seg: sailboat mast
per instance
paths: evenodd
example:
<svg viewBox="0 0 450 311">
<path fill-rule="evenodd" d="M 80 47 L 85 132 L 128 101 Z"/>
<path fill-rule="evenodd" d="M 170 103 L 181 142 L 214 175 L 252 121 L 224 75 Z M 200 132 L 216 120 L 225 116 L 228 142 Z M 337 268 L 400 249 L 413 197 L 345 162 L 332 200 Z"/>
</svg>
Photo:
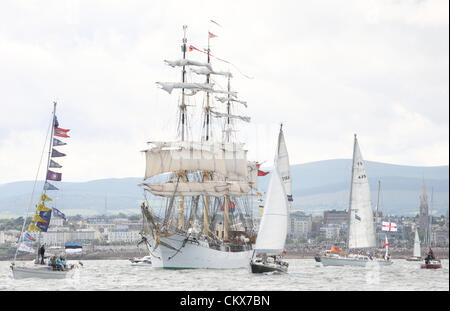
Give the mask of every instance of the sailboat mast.
<svg viewBox="0 0 450 311">
<path fill-rule="evenodd" d="M 182 88 L 182 101 L 180 106 L 181 120 L 182 125 L 181 134 L 181 140 L 184 141 L 185 139 L 185 126 L 186 112 L 185 97 L 184 88 Z M 184 196 L 180 196 L 179 211 L 178 229 L 184 229 Z M 183 55 L 183 59 L 187 58 L 186 57 L 186 42 L 187 44 L 186 33 L 187 25 L 183 25 L 183 29 L 184 33 L 182 49 Z M 184 65 L 182 68 L 182 83 L 186 82 L 185 81 L 186 69 Z M 180 173 L 180 182 L 184 182 L 185 178 L 184 173 Z"/>
<path fill-rule="evenodd" d="M 431 246 L 432 232 L 432 214 L 433 196 L 433 186 L 431 190 L 430 207 L 429 216 L 428 225 L 428 229 L 427 227 L 428 235 L 427 233 L 428 239 L 428 248 L 432 247 Z"/>
<path fill-rule="evenodd" d="M 378 188 L 377 199 L 376 208 L 375 221 L 374 225 L 375 235 L 377 231 L 377 226 L 379 222 L 379 200 L 380 194 L 381 182 L 379 179 L 378 184 Z M 378 241 L 378 239 L 375 240 Z"/>
<path fill-rule="evenodd" d="M 351 227 L 350 229 L 351 220 L 351 216 L 352 198 L 353 178 L 354 174 L 354 170 L 355 166 L 354 165 L 356 149 L 357 137 L 355 132 L 354 137 L 354 144 L 352 162 L 351 182 L 350 189 L 349 205 L 348 212 L 348 227 L 347 242 L 347 246 L 349 247 L 350 233 Z"/>
<path fill-rule="evenodd" d="M 209 139 L 210 125 L 210 95 L 208 91 L 206 94 L 206 109 L 205 107 L 206 115 L 206 141 L 210 140 Z M 207 63 L 210 64 L 210 41 L 209 30 L 208 33 L 208 38 L 207 57 Z M 206 76 L 206 83 L 209 84 L 210 82 L 210 76 L 209 72 Z"/>
<path fill-rule="evenodd" d="M 204 196 L 203 230 L 203 234 L 208 235 L 209 233 L 209 217 L 208 213 L 209 209 L 209 198 L 208 196 Z M 206 114 L 206 131 L 205 140 L 209 142 L 210 112 L 210 95 L 208 91 L 206 94 L 206 106 L 205 110 Z M 209 30 L 208 32 L 208 36 L 207 59 L 207 63 L 210 64 L 210 41 Z M 209 180 L 210 178 L 209 174 L 208 172 L 204 172 L 204 180 Z M 206 83 L 209 84 L 210 82 L 210 74 L 206 74 Z"/>
<path fill-rule="evenodd" d="M 186 112 L 185 97 L 184 88 L 182 88 L 180 111 L 181 115 L 181 140 L 184 141 L 185 135 Z M 186 57 L 186 45 L 187 41 L 186 34 L 187 25 L 183 25 L 184 36 L 182 41 L 183 43 L 182 47 L 183 57 L 183 61 Z M 186 82 L 185 81 L 186 71 L 185 65 L 183 65 L 182 70 L 182 83 Z"/>
</svg>

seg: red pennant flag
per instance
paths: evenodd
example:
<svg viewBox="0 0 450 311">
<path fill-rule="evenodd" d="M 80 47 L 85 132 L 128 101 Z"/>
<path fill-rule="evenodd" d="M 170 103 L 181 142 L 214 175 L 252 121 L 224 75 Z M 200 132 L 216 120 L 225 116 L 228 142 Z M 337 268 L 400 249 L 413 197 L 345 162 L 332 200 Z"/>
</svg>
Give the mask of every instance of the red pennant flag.
<svg viewBox="0 0 450 311">
<path fill-rule="evenodd" d="M 213 38 L 218 36 L 210 32 L 208 32 L 209 36 L 209 38 Z"/>
<path fill-rule="evenodd" d="M 265 172 L 260 170 L 258 170 L 258 176 L 267 176 L 265 175 L 269 174 L 269 172 Z"/>
<path fill-rule="evenodd" d="M 65 137 L 65 138 L 69 138 L 70 136 L 67 135 L 67 132 L 71 130 L 69 129 L 63 129 L 56 127 L 54 127 L 54 136 Z"/>
<path fill-rule="evenodd" d="M 391 245 L 389 243 L 385 243 L 381 245 L 384 246 L 382 247 L 389 246 Z"/>
</svg>

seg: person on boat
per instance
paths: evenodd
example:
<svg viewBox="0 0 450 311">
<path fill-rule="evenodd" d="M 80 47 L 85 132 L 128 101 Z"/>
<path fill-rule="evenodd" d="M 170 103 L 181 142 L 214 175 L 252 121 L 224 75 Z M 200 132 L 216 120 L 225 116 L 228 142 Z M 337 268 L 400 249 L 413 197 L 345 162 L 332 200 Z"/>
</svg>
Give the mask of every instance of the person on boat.
<svg viewBox="0 0 450 311">
<path fill-rule="evenodd" d="M 430 264 L 428 263 L 432 260 L 435 260 L 435 256 L 433 250 L 430 248 L 426 258 L 425 259 L 425 263 L 428 264 Z"/>
<path fill-rule="evenodd" d="M 56 258 L 56 264 L 57 270 L 64 271 L 65 269 L 65 263 L 62 259 L 62 256 Z"/>
<path fill-rule="evenodd" d="M 45 246 L 44 248 L 45 243 L 39 248 L 39 252 L 38 252 L 41 257 L 41 261 L 40 264 L 45 264 L 44 262 Z"/>
</svg>

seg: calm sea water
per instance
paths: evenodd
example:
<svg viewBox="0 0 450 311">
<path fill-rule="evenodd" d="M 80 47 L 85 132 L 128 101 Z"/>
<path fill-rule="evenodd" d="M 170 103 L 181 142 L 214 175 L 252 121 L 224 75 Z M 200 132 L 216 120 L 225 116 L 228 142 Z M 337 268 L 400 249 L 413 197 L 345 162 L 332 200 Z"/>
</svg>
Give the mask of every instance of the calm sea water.
<svg viewBox="0 0 450 311">
<path fill-rule="evenodd" d="M 88 291 L 109 290 L 182 291 L 246 290 L 251 291 L 277 290 L 286 291 L 326 291 L 330 290 L 347 291 L 396 291 L 401 290 L 412 291 L 416 290 L 443 291 L 449 291 L 449 260 L 442 260 L 443 269 L 433 270 L 420 269 L 420 262 L 408 262 L 404 260 L 394 260 L 394 264 L 390 266 L 352 267 L 325 267 L 311 259 L 290 259 L 289 274 L 268 274 L 258 275 L 250 273 L 248 269 L 220 270 L 161 270 L 148 267 L 139 267 L 131 266 L 128 260 L 89 260 L 83 261 L 84 267 L 76 271 L 72 278 L 61 280 L 46 280 L 32 279 L 14 280 L 9 267 L 11 262 L 0 261 L 0 290 L 4 291 L 39 290 Z"/>
</svg>

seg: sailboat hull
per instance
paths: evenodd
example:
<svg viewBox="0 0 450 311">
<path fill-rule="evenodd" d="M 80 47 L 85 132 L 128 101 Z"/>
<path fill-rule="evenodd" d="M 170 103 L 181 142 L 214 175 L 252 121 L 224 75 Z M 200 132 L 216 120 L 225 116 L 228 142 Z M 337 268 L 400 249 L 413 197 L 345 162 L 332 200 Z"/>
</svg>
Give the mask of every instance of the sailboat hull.
<svg viewBox="0 0 450 311">
<path fill-rule="evenodd" d="M 287 273 L 287 271 L 288 267 L 279 265 L 271 264 L 256 263 L 252 262 L 250 265 L 252 274 L 253 273 L 263 273 L 276 272 Z"/>
<path fill-rule="evenodd" d="M 157 241 L 149 239 L 151 250 L 150 254 L 153 268 L 174 269 L 228 269 L 247 268 L 252 256 L 252 250 L 233 252 L 222 250 L 218 250 L 210 248 L 207 242 L 188 239 L 183 235 L 175 234 L 168 237 L 160 237 L 160 240 L 163 244 L 159 244 L 154 250 Z"/>
<path fill-rule="evenodd" d="M 320 257 L 320 262 L 325 266 L 366 266 L 370 263 L 371 264 L 376 263 L 380 265 L 390 265 L 394 262 L 390 261 L 382 260 L 369 260 L 354 258 L 337 257 L 335 258 L 322 256 L 324 257 Z"/>
<path fill-rule="evenodd" d="M 405 260 L 407 261 L 420 261 L 424 260 L 420 257 L 410 257 Z"/>
<path fill-rule="evenodd" d="M 48 267 L 11 267 L 14 279 L 34 278 L 47 279 L 63 279 L 72 274 L 72 270 L 64 271 L 54 271 Z"/>
</svg>

